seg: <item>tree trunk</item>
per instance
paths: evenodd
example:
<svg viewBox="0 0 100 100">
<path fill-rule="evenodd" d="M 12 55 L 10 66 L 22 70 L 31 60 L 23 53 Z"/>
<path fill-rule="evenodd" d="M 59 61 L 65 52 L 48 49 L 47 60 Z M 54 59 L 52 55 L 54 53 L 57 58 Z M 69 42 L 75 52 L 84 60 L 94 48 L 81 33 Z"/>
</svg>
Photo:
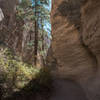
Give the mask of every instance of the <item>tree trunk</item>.
<svg viewBox="0 0 100 100">
<path fill-rule="evenodd" d="M 38 19 L 36 18 L 35 20 L 35 35 L 34 48 L 34 63 L 36 67 L 37 64 L 37 59 L 38 47 Z M 37 8 L 36 10 L 36 4 L 37 4 L 36 0 L 35 1 L 35 18 L 36 16 L 37 18 L 37 11 L 36 13 Z"/>
</svg>

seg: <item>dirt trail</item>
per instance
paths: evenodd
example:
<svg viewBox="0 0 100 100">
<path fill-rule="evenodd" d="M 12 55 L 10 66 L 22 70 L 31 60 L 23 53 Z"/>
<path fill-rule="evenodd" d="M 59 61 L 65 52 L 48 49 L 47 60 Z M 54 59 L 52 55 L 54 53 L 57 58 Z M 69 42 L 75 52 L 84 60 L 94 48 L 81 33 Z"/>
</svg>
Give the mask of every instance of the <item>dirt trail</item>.
<svg viewBox="0 0 100 100">
<path fill-rule="evenodd" d="M 86 96 L 83 90 L 80 86 L 81 85 L 79 85 L 76 83 L 72 81 L 68 80 L 60 79 L 58 79 L 54 81 L 54 84 L 55 90 L 50 99 L 51 100 L 88 100 L 86 97 Z"/>
</svg>

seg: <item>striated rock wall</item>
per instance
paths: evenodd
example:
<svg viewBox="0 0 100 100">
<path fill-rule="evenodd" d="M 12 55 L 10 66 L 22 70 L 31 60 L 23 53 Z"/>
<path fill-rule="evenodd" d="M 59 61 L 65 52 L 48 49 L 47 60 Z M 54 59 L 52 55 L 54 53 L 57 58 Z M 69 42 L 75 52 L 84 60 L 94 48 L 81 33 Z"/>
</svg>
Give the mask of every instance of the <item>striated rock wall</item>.
<svg viewBox="0 0 100 100">
<path fill-rule="evenodd" d="M 53 55 L 57 62 L 57 66 L 56 70 L 53 70 L 52 72 L 54 76 L 59 77 L 71 79 L 77 81 L 83 88 L 86 93 L 89 100 L 100 100 L 100 92 L 99 94 L 100 88 L 100 81 L 99 83 L 100 77 L 100 67 L 99 69 L 100 63 L 100 35 L 100 9 L 100 1 L 96 0 L 52 0 L 52 10 L 51 14 L 52 30 L 52 34 L 53 38 L 52 43 L 52 49 Z"/>
<path fill-rule="evenodd" d="M 88 86 L 87 83 L 85 85 L 87 88 L 89 92 L 88 98 L 89 96 L 90 100 L 100 100 L 100 91 L 99 93 L 100 89 L 100 1 L 96 0 L 88 0 L 88 1 L 84 7 L 82 9 L 82 20 L 81 18 L 82 22 L 82 38 L 83 42 L 85 45 L 86 47 L 87 45 L 88 50 L 91 51 L 91 52 L 94 56 L 96 60 L 96 72 L 95 70 L 96 74 L 94 75 L 95 76 L 90 79 L 92 80 L 88 82 Z"/>
</svg>

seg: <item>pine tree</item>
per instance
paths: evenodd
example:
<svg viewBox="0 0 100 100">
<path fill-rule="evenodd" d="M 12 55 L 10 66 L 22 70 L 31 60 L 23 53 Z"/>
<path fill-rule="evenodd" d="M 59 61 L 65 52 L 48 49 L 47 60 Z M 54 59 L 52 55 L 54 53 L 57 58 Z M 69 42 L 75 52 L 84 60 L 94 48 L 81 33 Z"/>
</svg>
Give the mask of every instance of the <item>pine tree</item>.
<svg viewBox="0 0 100 100">
<path fill-rule="evenodd" d="M 37 8 L 37 0 L 33 1 L 35 2 L 34 10 L 35 10 L 34 14 L 36 18 L 35 19 L 35 24 L 34 22 L 35 26 L 34 24 L 35 28 L 34 26 L 35 30 L 35 34 L 34 47 L 34 63 L 36 66 L 37 62 L 37 55 L 38 51 L 37 53 L 38 49 L 38 21 Z"/>
<path fill-rule="evenodd" d="M 44 47 L 45 34 L 46 32 L 45 33 L 44 25 L 45 21 L 50 22 L 50 12 L 45 6 L 49 5 L 49 0 L 35 0 L 31 1 L 33 2 L 33 9 L 35 17 L 35 24 L 34 22 L 35 26 L 34 24 L 35 31 L 35 35 L 34 46 L 34 56 L 35 54 L 34 59 L 34 63 L 36 66 L 37 63 L 37 61 L 38 57 L 37 59 L 38 50 L 40 53 L 41 51 L 43 56 L 43 53 L 43 52 L 45 48 Z M 42 49 L 39 49 L 39 42 L 42 42 Z M 38 38 L 40 37 L 43 39 Z M 40 33 L 41 31 L 41 35 Z M 42 36 L 39 36 L 40 35 Z"/>
</svg>

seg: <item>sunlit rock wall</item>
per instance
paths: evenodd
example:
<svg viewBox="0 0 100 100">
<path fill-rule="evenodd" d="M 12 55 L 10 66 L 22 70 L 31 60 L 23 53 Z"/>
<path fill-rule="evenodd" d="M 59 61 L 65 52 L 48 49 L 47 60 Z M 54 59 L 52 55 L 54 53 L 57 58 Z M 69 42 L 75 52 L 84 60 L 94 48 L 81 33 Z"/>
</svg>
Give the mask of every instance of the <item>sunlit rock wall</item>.
<svg viewBox="0 0 100 100">
<path fill-rule="evenodd" d="M 57 77 L 59 77 L 71 79 L 77 81 L 84 89 L 86 93 L 89 100 L 100 100 L 100 80 L 100 76 L 99 72 L 100 68 L 99 69 L 100 63 L 100 41 L 99 37 L 100 33 L 100 1 L 96 0 L 52 0 L 52 10 L 51 14 L 52 30 L 52 34 L 53 38 L 52 43 L 52 51 L 53 55 L 56 60 L 57 64 L 56 70 L 52 70 L 53 75 Z"/>
</svg>

